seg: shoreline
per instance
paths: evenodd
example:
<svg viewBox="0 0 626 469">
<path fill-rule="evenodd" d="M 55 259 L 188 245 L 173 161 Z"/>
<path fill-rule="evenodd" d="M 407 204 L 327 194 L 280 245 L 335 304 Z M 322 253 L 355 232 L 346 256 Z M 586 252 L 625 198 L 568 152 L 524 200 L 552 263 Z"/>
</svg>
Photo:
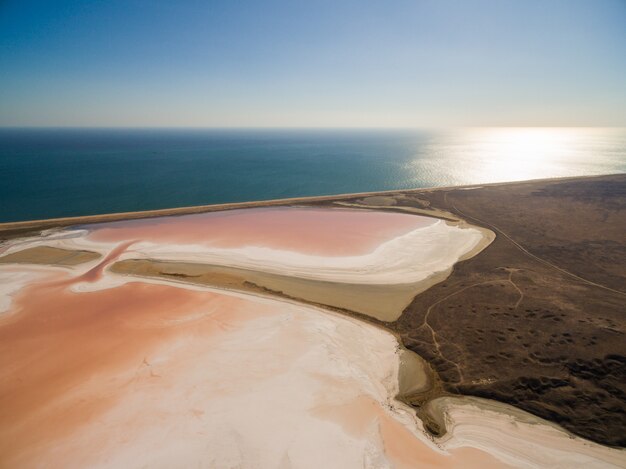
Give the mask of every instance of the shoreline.
<svg viewBox="0 0 626 469">
<path fill-rule="evenodd" d="M 51 228 L 115 220 L 102 220 L 101 217 L 116 217 L 120 220 L 169 216 L 245 208 L 279 206 L 288 206 L 299 203 L 306 203 L 327 202 L 389 194 L 415 194 L 435 192 L 446 190 L 463 190 L 487 187 L 515 186 L 547 181 L 569 181 L 599 179 L 621 175 L 609 175 L 607 176 L 595 176 L 556 178 L 465 186 L 457 186 L 445 188 L 432 188 L 349 194 L 290 199 L 280 199 L 269 201 L 248 202 L 235 204 L 222 204 L 143 212 L 133 212 L 118 214 L 101 215 L 63 219 L 53 219 L 18 223 L 31 224 L 30 233 L 37 231 L 37 224 L 46 224 L 62 221 L 65 225 L 49 226 Z M 424 368 L 431 374 L 430 386 L 423 387 L 416 393 L 403 394 L 399 392 L 395 399 L 406 404 L 418 413 L 418 417 L 437 441 L 444 437 L 447 430 L 446 419 L 440 419 L 428 412 L 429 403 L 446 397 L 446 403 L 451 399 L 458 402 L 477 401 L 470 395 L 451 393 L 441 387 L 441 380 L 430 361 L 411 350 L 407 347 L 399 332 L 382 323 L 366 320 L 371 325 L 377 326 L 396 337 L 400 348 L 413 354 L 424 364 Z M 321 205 L 328 208 L 344 205 L 344 207 L 378 211 L 387 210 L 420 215 L 428 215 L 440 218 L 430 206 L 425 210 L 418 209 L 404 210 L 402 205 L 378 206 L 354 201 L 354 204 Z M 488 407 L 501 408 L 503 413 L 514 411 L 522 413 L 538 423 L 555 427 L 569 437 L 580 438 L 562 426 L 506 403 L 495 399 L 487 399 Z M 483 246 L 477 246 L 456 261 L 450 270 L 457 269 L 458 264 L 477 255 L 492 242 L 493 238 Z M 323 304 L 307 304 L 339 315 L 352 317 L 356 320 L 363 321 L 363 317 L 328 307 Z M 458 224 L 476 228 L 481 226 L 470 222 L 460 216 L 451 213 L 457 220 L 447 220 L 443 223 Z M 277 300 L 303 304 L 308 303 L 295 298 L 287 298 L 278 296 Z M 444 429 L 441 433 L 431 431 L 433 422 Z M 6 224 L 0 224 L 0 240 L 6 231 Z M 482 228 L 483 233 L 488 232 L 495 236 L 491 230 Z M 173 279 L 167 279 L 167 283 L 171 282 L 178 283 Z M 616 448 L 609 445 L 601 445 L 606 448 Z M 92 221 L 76 222 L 87 219 Z M 451 273 L 446 272 L 446 279 Z M 95 216 L 99 220 L 92 220 Z M 275 295 L 267 296 L 276 298 Z M 483 242 L 487 241 L 483 236 Z"/>
<path fill-rule="evenodd" d="M 249 208 L 258 208 L 276 206 L 288 206 L 302 204 L 339 201 L 359 197 L 425 193 L 458 190 L 469 190 L 487 187 L 495 187 L 531 184 L 545 182 L 559 182 L 596 179 L 623 175 L 625 173 L 610 173 L 612 174 L 585 176 L 573 176 L 533 179 L 529 180 L 464 185 L 406 189 L 397 189 L 385 191 L 377 191 L 316 196 L 311 196 L 266 200 L 190 206 L 140 211 L 118 212 L 103 214 L 7 222 L 0 223 L 0 239 L 18 237 L 25 233 L 69 226 L 136 219 L 153 218 Z"/>
</svg>

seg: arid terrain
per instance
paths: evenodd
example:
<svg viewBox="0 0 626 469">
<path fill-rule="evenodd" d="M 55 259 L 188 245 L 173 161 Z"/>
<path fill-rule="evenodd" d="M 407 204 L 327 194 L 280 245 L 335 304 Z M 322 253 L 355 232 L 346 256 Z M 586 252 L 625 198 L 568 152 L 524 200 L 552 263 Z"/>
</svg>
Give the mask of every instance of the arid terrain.
<svg viewBox="0 0 626 469">
<path fill-rule="evenodd" d="M 576 434 L 607 445 L 626 446 L 626 175 L 492 185 L 475 188 L 410 192 L 386 195 L 386 202 L 396 211 L 402 206 L 445 211 L 496 232 L 496 240 L 476 257 L 456 264 L 450 277 L 417 296 L 396 322 L 386 325 L 400 333 L 406 346 L 428 360 L 434 366 L 448 391 L 494 399 L 508 403 L 559 424 Z M 364 204 L 359 198 L 347 202 Z"/>
</svg>

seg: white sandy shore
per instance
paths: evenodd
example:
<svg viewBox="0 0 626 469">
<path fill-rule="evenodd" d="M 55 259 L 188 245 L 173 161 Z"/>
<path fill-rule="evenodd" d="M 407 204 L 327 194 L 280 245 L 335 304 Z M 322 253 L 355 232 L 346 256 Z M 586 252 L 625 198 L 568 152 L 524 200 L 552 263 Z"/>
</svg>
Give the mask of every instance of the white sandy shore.
<svg viewBox="0 0 626 469">
<path fill-rule="evenodd" d="M 572 435 L 556 425 L 514 407 L 496 401 L 464 396 L 462 397 L 440 397 L 427 404 L 433 412 L 443 416 L 449 433 L 437 441 L 447 450 L 467 446 L 483 449 L 515 467 L 526 468 L 607 468 L 626 468 L 626 451 L 606 447 Z"/>
<path fill-rule="evenodd" d="M 483 237 L 481 232 L 472 228 L 460 228 L 449 225 L 442 220 L 431 225 L 414 230 L 407 234 L 385 242 L 369 254 L 345 257 L 330 257 L 310 255 L 296 252 L 250 246 L 232 249 L 207 249 L 201 250 L 194 246 L 152 245 L 141 243 L 132 247 L 135 252 L 126 255 L 131 258 L 136 252 L 146 257 L 162 260 L 176 260 L 202 262 L 218 265 L 224 265 L 304 278 L 334 282 L 370 284 L 394 284 L 417 283 L 436 273 L 450 269 L 458 259 L 478 245 Z"/>
<path fill-rule="evenodd" d="M 196 262 L 235 267 L 309 279 L 345 283 L 370 284 L 405 284 L 421 282 L 435 274 L 449 270 L 457 261 L 484 241 L 484 233 L 472 227 L 462 228 L 439 221 L 433 224 L 413 231 L 384 243 L 368 254 L 353 256 L 321 256 L 291 251 L 252 246 L 243 246 L 235 248 L 207 248 L 206 246 L 136 242 L 120 259 L 137 258 L 149 258 L 161 260 Z M 65 236 L 58 235 L 44 240 L 44 245 L 69 249 L 88 249 L 104 254 L 112 248 L 112 244 L 92 241 L 79 230 Z M 17 248 L 11 247 L 6 252 L 14 252 Z"/>
</svg>

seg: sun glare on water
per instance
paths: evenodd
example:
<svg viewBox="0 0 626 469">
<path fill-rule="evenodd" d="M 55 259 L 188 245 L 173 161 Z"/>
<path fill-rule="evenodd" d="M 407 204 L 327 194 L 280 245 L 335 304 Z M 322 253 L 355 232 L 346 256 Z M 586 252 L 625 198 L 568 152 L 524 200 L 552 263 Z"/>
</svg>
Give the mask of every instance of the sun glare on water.
<svg viewBox="0 0 626 469">
<path fill-rule="evenodd" d="M 536 128 L 504 128 L 502 129 L 486 129 L 479 133 L 481 139 L 477 144 L 476 151 L 485 155 L 482 166 L 480 179 L 491 181 L 540 178 L 548 174 L 556 173 L 561 162 L 568 157 L 569 150 L 576 148 L 580 138 L 575 131 L 570 129 Z"/>
<path fill-rule="evenodd" d="M 623 143 L 621 138 L 615 138 L 614 129 L 600 128 L 472 128 L 442 133 L 421 148 L 416 150 L 416 157 L 406 168 L 418 180 L 432 180 L 433 185 L 456 185 L 501 182 L 542 178 L 613 173 L 616 160 L 623 157 Z"/>
</svg>

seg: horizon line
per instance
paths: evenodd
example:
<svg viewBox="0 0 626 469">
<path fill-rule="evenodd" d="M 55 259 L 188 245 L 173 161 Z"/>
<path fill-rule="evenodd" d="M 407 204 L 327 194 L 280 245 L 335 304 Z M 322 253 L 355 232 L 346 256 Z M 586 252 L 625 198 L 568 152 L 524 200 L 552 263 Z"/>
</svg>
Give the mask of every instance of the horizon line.
<svg viewBox="0 0 626 469">
<path fill-rule="evenodd" d="M 127 126 L 111 125 L 0 125 L 0 130 L 35 129 L 46 129 L 53 130 L 58 129 L 111 130 L 122 129 L 167 130 L 185 129 L 192 130 L 433 130 L 456 129 L 475 129 L 498 128 L 507 129 L 520 128 L 528 128 L 563 129 L 567 128 L 574 129 L 588 129 L 592 128 L 603 129 L 626 129 L 626 125 L 461 125 L 439 126 L 194 126 L 174 125 L 170 126 L 160 125 L 131 125 Z"/>
</svg>

